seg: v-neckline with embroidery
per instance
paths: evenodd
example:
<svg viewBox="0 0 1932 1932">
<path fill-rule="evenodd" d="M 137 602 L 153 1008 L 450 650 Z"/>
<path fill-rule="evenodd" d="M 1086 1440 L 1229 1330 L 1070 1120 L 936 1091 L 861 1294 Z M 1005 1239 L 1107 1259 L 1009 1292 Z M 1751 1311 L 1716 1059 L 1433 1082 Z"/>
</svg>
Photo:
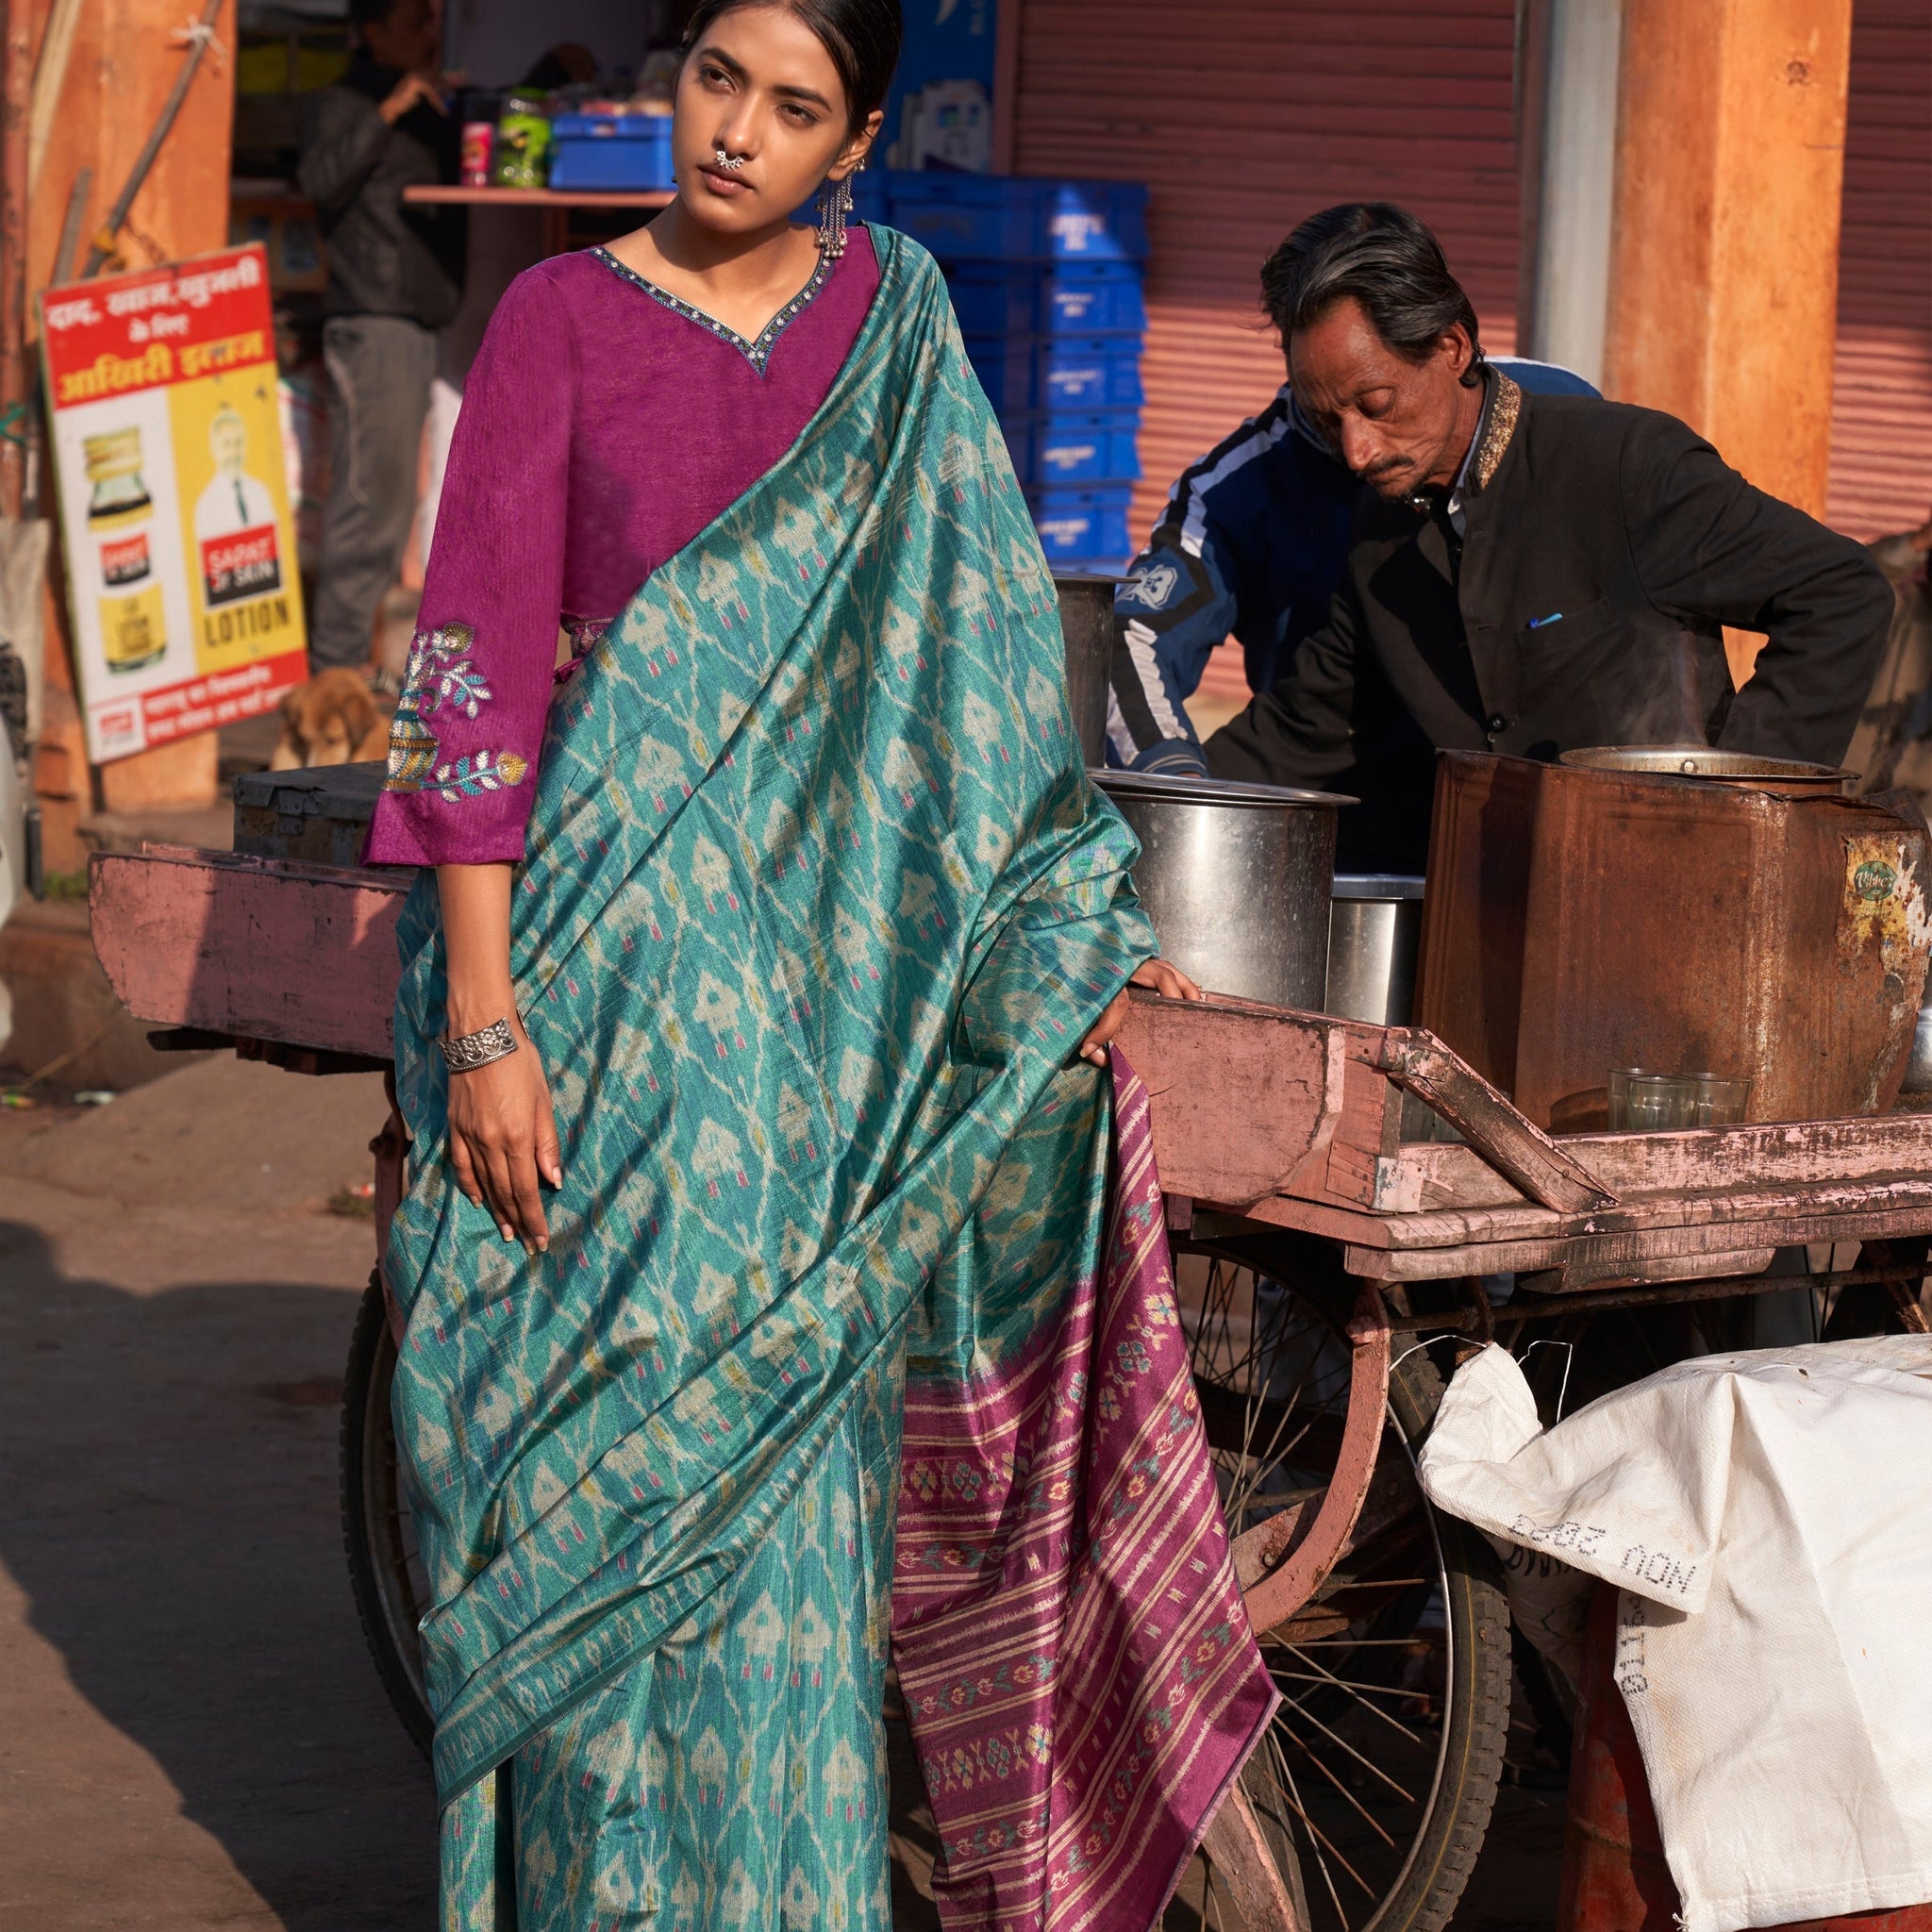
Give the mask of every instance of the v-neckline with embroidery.
<svg viewBox="0 0 1932 1932">
<path fill-rule="evenodd" d="M 755 340 L 748 340 L 706 311 L 656 284 L 620 259 L 607 247 L 599 245 L 589 251 L 614 273 L 670 309 L 738 350 L 761 378 L 765 374 L 770 358 L 786 327 L 811 302 L 829 278 L 836 259 L 822 254 L 813 272 L 802 288 L 774 312 Z"/>
</svg>

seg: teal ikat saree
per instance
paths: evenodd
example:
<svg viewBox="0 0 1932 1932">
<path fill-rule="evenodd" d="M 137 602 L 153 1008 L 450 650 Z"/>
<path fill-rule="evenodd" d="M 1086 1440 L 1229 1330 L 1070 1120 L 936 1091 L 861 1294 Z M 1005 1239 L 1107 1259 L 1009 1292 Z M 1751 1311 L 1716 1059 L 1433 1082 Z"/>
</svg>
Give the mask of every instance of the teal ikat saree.
<svg viewBox="0 0 1932 1932">
<path fill-rule="evenodd" d="M 1114 1104 L 1108 1078 L 1069 1056 L 1153 941 L 1131 893 L 1132 836 L 1087 781 L 1064 697 L 1056 597 L 995 424 L 966 361 L 941 276 L 916 245 L 878 228 L 879 294 L 833 391 L 789 456 L 645 585 L 554 701 L 511 920 L 517 998 L 552 1085 L 565 1168 L 542 1257 L 508 1244 L 450 1182 L 441 1031 L 445 986 L 433 877 L 421 878 L 406 911 L 395 1035 L 400 1093 L 416 1151 L 385 1266 L 406 1323 L 394 1409 L 434 1606 L 422 1624 L 443 1822 L 443 1924 L 469 1932 L 889 1926 L 881 1699 L 893 1618 L 947 1852 L 939 1888 L 949 1926 L 1146 1924 L 1274 1699 L 1234 1590 L 1177 1333 L 1150 1166 L 1105 1228 Z M 980 1728 L 959 1704 L 962 1617 L 1005 1603 L 1010 1569 L 1031 1649 Z M 1075 1764 L 1056 1755 L 1054 1701 L 1070 1671 L 1093 1690 Z M 1134 1592 L 1159 1578 L 1161 1644 L 1132 1656 Z M 1130 1620 L 1076 1613 L 1096 1559 Z M 1164 1498 L 1153 1558 L 1135 1554 L 1135 1497 Z M 1106 1396 L 1083 1361 L 1105 1341 L 1124 1363 Z M 1127 1460 L 1082 1470 L 1103 1418 Z M 923 1436 L 900 1470 L 908 1380 Z M 892 1600 L 894 1533 L 918 1542 Z M 1055 1462 L 1050 1497 L 1025 1481 L 1031 1457 Z M 1086 1792 L 1070 1827 L 1052 1793 Z M 1104 1233 L 1132 1264 L 1102 1270 Z"/>
</svg>

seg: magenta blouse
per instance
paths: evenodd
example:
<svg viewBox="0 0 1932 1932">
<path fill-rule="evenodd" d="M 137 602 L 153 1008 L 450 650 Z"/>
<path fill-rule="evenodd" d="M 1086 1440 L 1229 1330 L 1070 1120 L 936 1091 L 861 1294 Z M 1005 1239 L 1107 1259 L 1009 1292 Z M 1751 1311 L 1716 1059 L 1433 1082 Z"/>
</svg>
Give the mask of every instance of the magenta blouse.
<svg viewBox="0 0 1932 1932">
<path fill-rule="evenodd" d="M 821 268 L 752 342 L 637 275 L 601 249 L 551 258 L 519 276 L 498 305 L 469 378 L 450 453 L 408 677 L 392 735 L 389 772 L 364 852 L 366 864 L 420 865 L 521 860 L 549 698 L 553 695 L 561 627 L 580 657 L 651 575 L 782 458 L 816 411 L 851 348 L 878 284 L 877 260 L 864 227 L 854 225 L 844 257 Z"/>
</svg>

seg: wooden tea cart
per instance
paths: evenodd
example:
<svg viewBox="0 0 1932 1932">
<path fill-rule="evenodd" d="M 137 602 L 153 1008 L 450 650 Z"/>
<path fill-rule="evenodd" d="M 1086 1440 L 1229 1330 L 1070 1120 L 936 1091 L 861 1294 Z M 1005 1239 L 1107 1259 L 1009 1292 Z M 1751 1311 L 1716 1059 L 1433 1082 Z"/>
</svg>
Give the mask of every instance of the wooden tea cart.
<svg viewBox="0 0 1932 1932">
<path fill-rule="evenodd" d="M 1225 1000 L 1186 1006 L 1137 996 L 1122 1045 L 1146 1082 L 1204 1415 L 1249 1611 L 1284 1695 L 1282 1713 L 1213 1826 L 1172 1921 L 1261 1927 L 1431 1932 L 1450 1918 L 1481 1842 L 1503 1760 L 1512 1675 L 1508 1620 L 1492 1551 L 1467 1526 L 1432 1511 L 1413 1464 L 1457 1347 L 1602 1315 L 1778 1291 L 1869 1289 L 1913 1330 L 1932 1220 L 1932 1115 L 1913 1114 L 1656 1135 L 1548 1136 L 1431 1034 Z M 94 859 L 90 891 L 96 948 L 117 993 L 166 1045 L 226 1048 L 308 1074 L 389 1068 L 402 876 L 295 858 L 155 847 Z M 388 1399 L 395 1349 L 377 1271 L 358 1318 L 346 1391 L 343 1479 L 350 1563 L 375 1661 L 405 1722 L 421 1741 L 429 1732 L 414 1638 L 425 1585 L 396 1471 Z M 405 1140 L 394 1117 L 375 1141 L 378 1252 L 404 1179 Z M 1862 1265 L 1835 1273 L 1765 1274 L 1775 1251 L 1857 1242 Z"/>
</svg>

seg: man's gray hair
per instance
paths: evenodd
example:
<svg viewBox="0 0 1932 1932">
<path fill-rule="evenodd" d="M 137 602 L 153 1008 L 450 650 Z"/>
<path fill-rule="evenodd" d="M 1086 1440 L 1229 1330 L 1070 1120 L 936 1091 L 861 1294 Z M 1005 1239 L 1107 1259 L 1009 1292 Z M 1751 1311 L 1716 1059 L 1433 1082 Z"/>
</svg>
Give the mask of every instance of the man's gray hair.
<svg viewBox="0 0 1932 1932">
<path fill-rule="evenodd" d="M 1316 324 L 1341 300 L 1357 300 L 1385 346 L 1413 362 L 1424 361 L 1441 337 L 1459 325 L 1468 334 L 1474 357 L 1461 380 L 1470 387 L 1480 381 L 1484 359 L 1474 306 L 1450 271 L 1439 241 L 1424 222 L 1395 203 L 1345 203 L 1320 212 L 1299 225 L 1272 255 L 1261 271 L 1262 304 L 1287 346 L 1292 335 Z"/>
</svg>

